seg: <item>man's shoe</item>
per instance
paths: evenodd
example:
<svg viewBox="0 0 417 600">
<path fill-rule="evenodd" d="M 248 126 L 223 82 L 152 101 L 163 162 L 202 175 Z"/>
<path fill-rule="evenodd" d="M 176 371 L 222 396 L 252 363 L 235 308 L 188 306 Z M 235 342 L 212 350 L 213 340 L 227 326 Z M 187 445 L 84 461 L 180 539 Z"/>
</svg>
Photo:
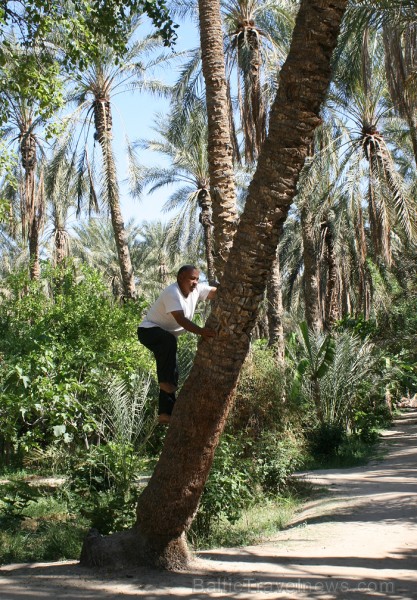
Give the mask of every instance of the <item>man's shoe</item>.
<svg viewBox="0 0 417 600">
<path fill-rule="evenodd" d="M 162 425 L 168 425 L 170 422 L 171 416 L 165 413 L 158 415 L 158 423 Z"/>
</svg>

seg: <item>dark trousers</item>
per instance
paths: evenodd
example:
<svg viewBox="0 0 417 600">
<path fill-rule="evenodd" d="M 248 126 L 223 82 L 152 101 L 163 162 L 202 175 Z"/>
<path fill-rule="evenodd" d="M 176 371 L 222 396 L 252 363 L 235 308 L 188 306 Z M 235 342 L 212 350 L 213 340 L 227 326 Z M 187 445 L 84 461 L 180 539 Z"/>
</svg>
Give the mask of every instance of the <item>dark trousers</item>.
<svg viewBox="0 0 417 600">
<path fill-rule="evenodd" d="M 176 387 L 178 383 L 177 350 L 177 340 L 174 335 L 158 327 L 146 328 L 138 327 L 138 340 L 154 354 L 156 362 L 158 383 L 170 383 Z M 170 394 L 160 389 L 159 400 L 159 414 L 171 414 L 175 401 L 175 393 Z"/>
</svg>

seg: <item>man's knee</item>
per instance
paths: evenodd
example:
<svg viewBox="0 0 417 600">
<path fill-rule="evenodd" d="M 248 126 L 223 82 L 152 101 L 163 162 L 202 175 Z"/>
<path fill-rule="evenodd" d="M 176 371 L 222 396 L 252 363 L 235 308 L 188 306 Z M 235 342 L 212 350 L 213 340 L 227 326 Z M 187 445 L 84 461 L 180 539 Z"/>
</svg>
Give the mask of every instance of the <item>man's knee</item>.
<svg viewBox="0 0 417 600">
<path fill-rule="evenodd" d="M 175 392 L 177 388 L 177 386 L 171 383 L 167 382 L 160 382 L 159 385 L 160 389 L 170 394 Z"/>
</svg>

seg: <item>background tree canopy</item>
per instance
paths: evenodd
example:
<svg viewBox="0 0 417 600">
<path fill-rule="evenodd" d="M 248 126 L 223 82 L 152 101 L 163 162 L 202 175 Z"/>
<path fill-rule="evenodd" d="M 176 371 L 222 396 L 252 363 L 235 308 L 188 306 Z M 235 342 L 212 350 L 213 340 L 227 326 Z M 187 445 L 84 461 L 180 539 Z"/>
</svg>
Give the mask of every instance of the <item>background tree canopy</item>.
<svg viewBox="0 0 417 600">
<path fill-rule="evenodd" d="M 176 36 L 174 24 L 170 17 L 164 0 L 93 1 L 85 0 L 74 2 L 48 2 L 44 0 L 36 0 L 23 3 L 2 1 L 0 8 L 0 35 L 1 39 L 0 54 L 0 87 L 2 91 L 2 110 L 0 116 L 3 121 L 7 118 L 8 92 L 17 93 L 38 102 L 42 116 L 50 116 L 62 102 L 62 94 L 61 67 L 66 73 L 78 68 L 82 69 L 99 56 L 101 42 L 104 37 L 117 56 L 121 56 L 126 49 L 129 37 L 131 16 L 142 13 L 147 15 L 152 21 L 158 34 L 167 46 L 174 44 Z"/>
</svg>

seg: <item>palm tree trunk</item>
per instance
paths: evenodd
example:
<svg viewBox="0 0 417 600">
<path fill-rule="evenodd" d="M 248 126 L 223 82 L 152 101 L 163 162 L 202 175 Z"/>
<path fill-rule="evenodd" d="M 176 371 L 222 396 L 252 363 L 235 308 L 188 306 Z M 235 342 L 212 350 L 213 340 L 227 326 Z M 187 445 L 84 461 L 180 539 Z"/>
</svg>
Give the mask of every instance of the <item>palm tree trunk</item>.
<svg viewBox="0 0 417 600">
<path fill-rule="evenodd" d="M 261 66 L 261 60 L 258 34 L 256 30 L 251 28 L 247 28 L 240 34 L 239 41 L 239 47 L 240 53 L 249 51 L 249 70 L 247 67 L 245 59 L 241 59 L 241 67 L 244 79 L 244 96 L 243 119 L 243 125 L 245 141 L 245 159 L 249 164 L 255 162 L 258 156 L 266 134 L 266 117 L 264 103 L 261 90 L 260 70 Z"/>
<path fill-rule="evenodd" d="M 20 145 L 21 161 L 25 172 L 24 195 L 22 218 L 22 231 L 24 239 L 27 238 L 29 245 L 29 270 L 31 279 L 39 279 L 40 275 L 39 254 L 39 233 L 40 219 L 38 219 L 38 214 L 39 208 L 37 204 L 36 185 L 36 175 L 35 177 L 37 163 L 36 150 L 36 139 L 29 129 L 21 134 L 20 139 Z"/>
<path fill-rule="evenodd" d="M 40 253 L 39 242 L 43 222 L 44 202 L 42 182 L 40 182 L 34 205 L 34 209 L 30 223 L 29 244 L 30 268 L 30 278 L 36 280 L 40 278 L 40 268 L 39 257 Z"/>
<path fill-rule="evenodd" d="M 105 172 L 107 197 L 118 255 L 125 297 L 128 299 L 134 299 L 136 294 L 133 269 L 120 204 L 116 168 L 111 142 L 112 132 L 112 122 L 110 102 L 108 99 L 97 98 L 94 104 L 94 111 L 96 134 L 101 147 Z"/>
<path fill-rule="evenodd" d="M 62 265 L 68 256 L 69 246 L 69 238 L 68 234 L 65 229 L 61 227 L 57 227 L 55 233 L 54 239 L 55 259 L 55 263 L 58 265 Z"/>
<path fill-rule="evenodd" d="M 331 331 L 334 324 L 340 317 L 340 295 L 338 287 L 338 272 L 335 254 L 333 234 L 330 223 L 326 223 L 325 239 L 327 270 L 327 278 L 325 304 L 325 317 L 324 322 L 326 330 Z"/>
<path fill-rule="evenodd" d="M 202 188 L 198 194 L 198 203 L 201 211 L 199 218 L 201 224 L 203 228 L 205 251 L 207 267 L 207 278 L 209 282 L 215 281 L 215 275 L 213 255 L 212 226 L 212 204 L 210 195 L 206 189 Z"/>
<path fill-rule="evenodd" d="M 358 217 L 358 221 L 356 229 L 359 261 L 359 283 L 358 296 L 359 300 L 356 312 L 358 316 L 361 312 L 366 320 L 369 318 L 370 312 L 370 296 L 369 275 L 366 261 L 367 257 L 367 249 L 362 208 L 359 201 L 357 211 Z"/>
<path fill-rule="evenodd" d="M 270 277 L 267 286 L 268 317 L 269 337 L 269 346 L 273 348 L 277 363 L 282 364 L 284 360 L 285 350 L 285 344 L 283 326 L 283 317 L 282 282 L 280 270 L 279 255 L 277 251 L 276 259 L 273 264 Z"/>
<path fill-rule="evenodd" d="M 188 560 L 185 532 L 193 520 L 234 395 L 240 371 L 249 349 L 250 337 L 265 290 L 265 285 L 275 259 L 279 235 L 296 191 L 297 182 L 315 129 L 320 122 L 319 111 L 330 81 L 330 62 L 347 0 L 302 0 L 297 19 L 289 56 L 280 74 L 280 85 L 271 115 L 269 133 L 261 152 L 256 172 L 250 186 L 245 207 L 225 269 L 217 299 L 207 325 L 217 331 L 217 336 L 200 342 L 193 367 L 179 394 L 160 458 L 148 485 L 140 496 L 137 509 L 137 523 L 131 531 L 104 538 L 94 533 L 85 540 L 81 560 L 84 565 L 124 564 L 137 565 L 144 562 L 169 568 L 185 566 Z"/>
<path fill-rule="evenodd" d="M 322 328 L 322 316 L 319 288 L 319 260 L 314 228 L 314 214 L 309 214 L 308 207 L 304 206 L 300 211 L 303 246 L 304 274 L 303 278 L 304 290 L 305 316 L 309 329 L 319 332 Z"/>
<path fill-rule="evenodd" d="M 202 57 L 202 67 L 206 89 L 206 100 L 208 119 L 208 155 L 210 182 L 210 193 L 213 204 L 214 244 L 216 277 L 220 279 L 232 244 L 237 224 L 237 213 L 233 163 L 233 144 L 230 129 L 228 96 L 224 62 L 223 39 L 219 0 L 199 0 L 199 12 L 200 34 Z"/>
</svg>

